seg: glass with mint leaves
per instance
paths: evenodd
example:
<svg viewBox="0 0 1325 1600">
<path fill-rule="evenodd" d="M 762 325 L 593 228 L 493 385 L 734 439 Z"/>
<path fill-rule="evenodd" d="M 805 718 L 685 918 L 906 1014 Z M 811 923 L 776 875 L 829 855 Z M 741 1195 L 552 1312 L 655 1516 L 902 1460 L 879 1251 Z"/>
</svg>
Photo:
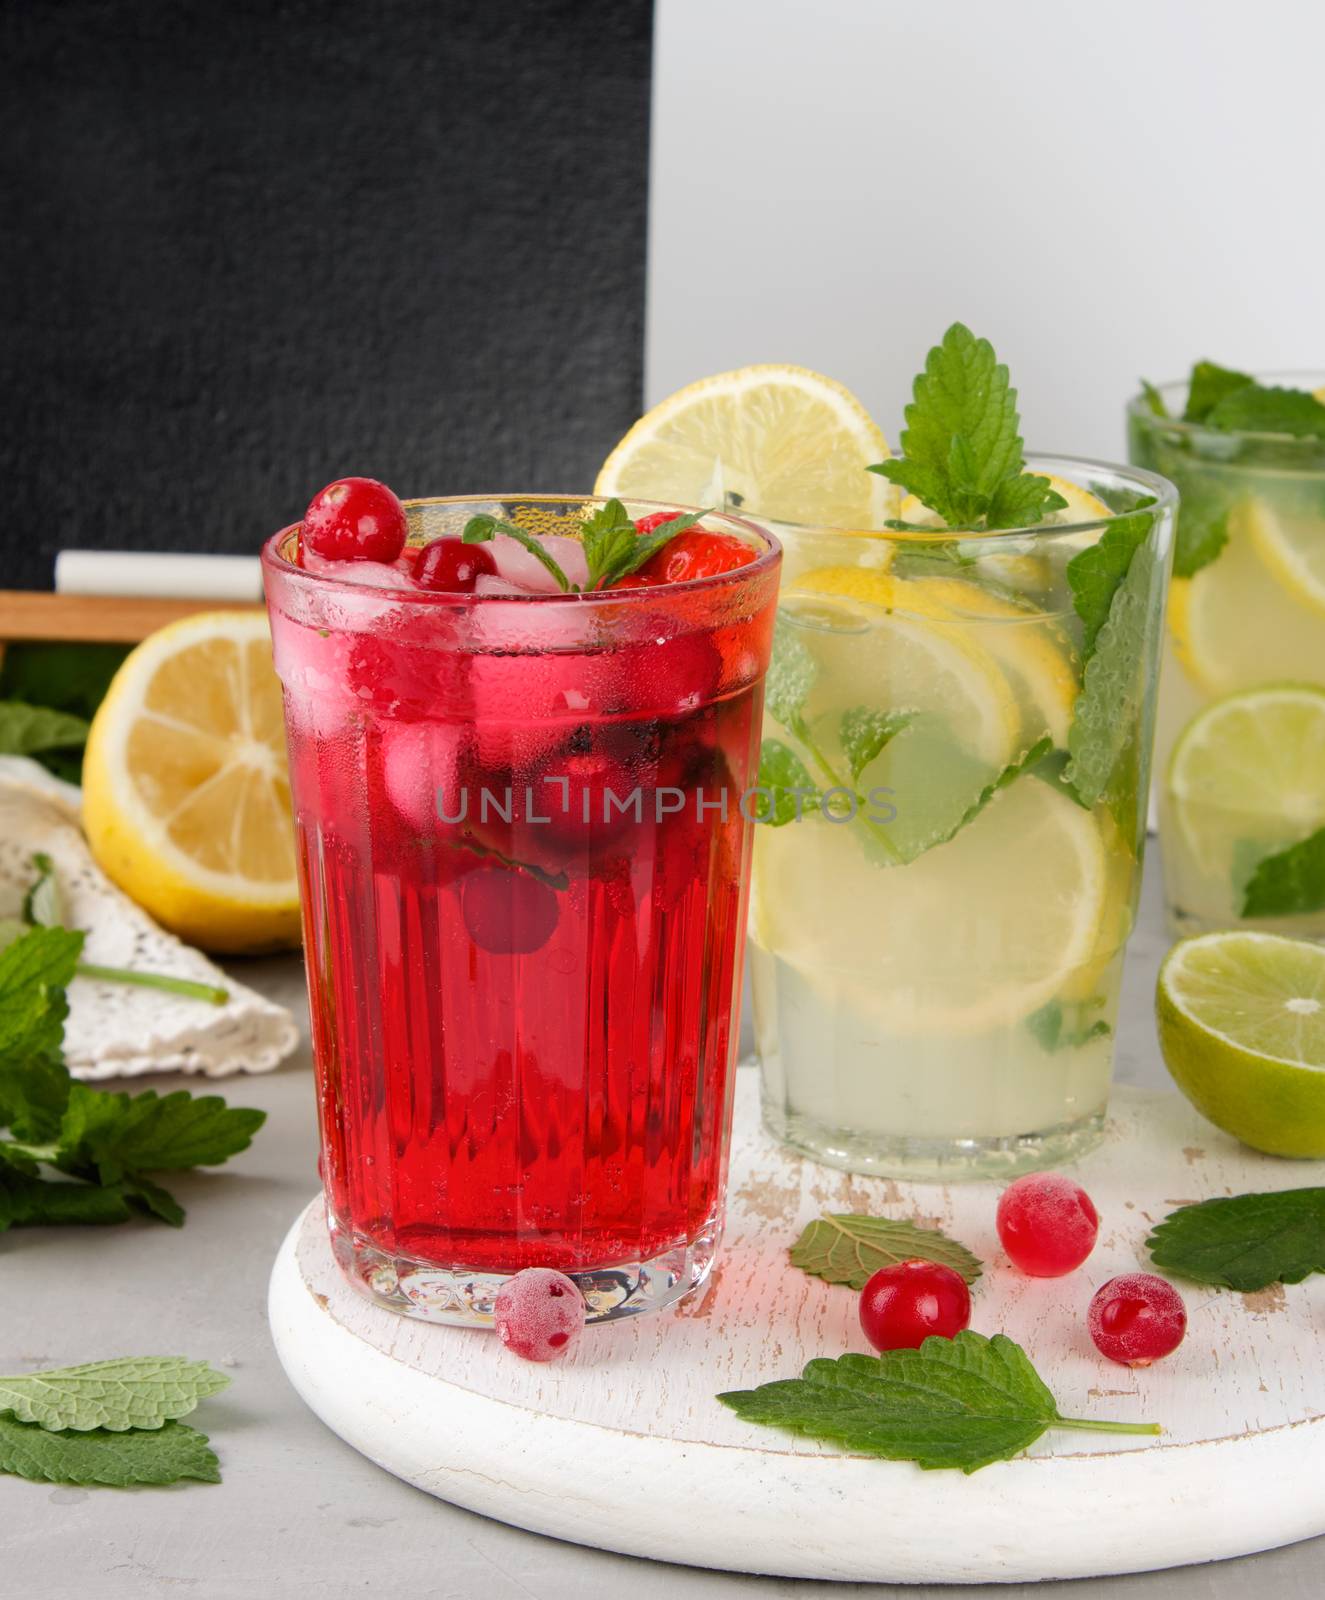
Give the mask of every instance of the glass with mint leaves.
<svg viewBox="0 0 1325 1600">
<path fill-rule="evenodd" d="M 906 411 L 900 456 L 872 466 L 891 486 L 884 525 L 870 530 L 778 526 L 785 568 L 766 701 L 751 921 L 754 1002 L 766 1124 L 777 1136 L 814 1158 L 846 1170 L 924 1179 L 1006 1175 L 1074 1159 L 1099 1139 L 1109 1090 L 1121 965 L 1139 888 L 1160 637 L 1177 497 L 1160 477 L 1083 460 L 1024 457 L 1014 391 L 990 344 L 957 323 L 929 354 Z"/>
<path fill-rule="evenodd" d="M 1146 387 L 1127 410 L 1131 459 L 1172 479 L 1181 495 L 1157 742 L 1162 851 L 1170 920 L 1177 933 L 1241 926 L 1325 939 L 1325 373 L 1252 376 L 1201 360 L 1185 383 Z"/>
</svg>

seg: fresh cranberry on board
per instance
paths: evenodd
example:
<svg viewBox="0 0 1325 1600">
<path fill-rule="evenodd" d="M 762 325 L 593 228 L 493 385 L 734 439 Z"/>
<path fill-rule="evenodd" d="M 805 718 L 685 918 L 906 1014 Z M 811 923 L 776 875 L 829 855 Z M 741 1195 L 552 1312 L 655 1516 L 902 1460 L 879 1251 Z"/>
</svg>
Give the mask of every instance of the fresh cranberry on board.
<svg viewBox="0 0 1325 1600">
<path fill-rule="evenodd" d="M 426 545 L 419 554 L 413 573 L 414 582 L 423 589 L 435 592 L 473 593 L 480 575 L 493 576 L 497 575 L 497 563 L 487 548 L 478 544 L 467 544 L 456 538 L 439 538 Z"/>
<path fill-rule="evenodd" d="M 964 1278 L 952 1268 L 926 1260 L 912 1259 L 881 1269 L 872 1275 L 861 1292 L 859 1311 L 861 1326 L 869 1342 L 880 1352 L 902 1348 L 917 1348 L 930 1336 L 951 1338 L 969 1325 L 971 1309 L 970 1293 Z"/>
<path fill-rule="evenodd" d="M 375 479 L 349 476 L 327 485 L 312 499 L 303 517 L 300 543 L 327 560 L 366 561 L 391 564 L 399 558 L 405 545 L 408 531 L 404 507 L 390 488 Z"/>
<path fill-rule="evenodd" d="M 547 1268 L 530 1268 L 520 1271 L 504 1283 L 494 1302 L 494 1328 L 501 1343 L 515 1354 L 529 1361 L 546 1362 L 563 1356 L 583 1330 L 586 1318 L 585 1302 L 577 1285 L 566 1274 Z"/>
<path fill-rule="evenodd" d="M 1141 1368 L 1172 1353 L 1183 1340 L 1187 1321 L 1186 1310 L 1180 1295 L 1168 1281 L 1153 1274 L 1138 1273 L 1119 1276 L 1106 1282 L 1093 1296 L 1087 1315 L 1089 1333 L 1099 1352 L 1114 1362 Z"/>
<path fill-rule="evenodd" d="M 1013 1182 L 1000 1196 L 996 1214 L 998 1236 L 1013 1265 L 1030 1276 L 1057 1277 L 1073 1271 L 1085 1261 L 1095 1246 L 1099 1224 L 1097 1211 L 1084 1189 L 1060 1173 L 1029 1173 Z"/>
</svg>

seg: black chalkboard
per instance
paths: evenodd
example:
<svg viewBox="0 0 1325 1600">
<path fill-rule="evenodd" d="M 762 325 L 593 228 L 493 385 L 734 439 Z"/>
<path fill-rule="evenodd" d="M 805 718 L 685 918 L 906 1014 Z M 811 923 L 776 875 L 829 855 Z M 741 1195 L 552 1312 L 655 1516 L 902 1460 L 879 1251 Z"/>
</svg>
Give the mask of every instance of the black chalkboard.
<svg viewBox="0 0 1325 1600">
<path fill-rule="evenodd" d="M 640 409 L 652 6 L 631 0 L 441 3 L 418 0 L 226 0 L 5 0 L 0 86 L 0 314 L 3 318 L 0 450 L 6 501 L 0 523 L 1 587 L 49 587 L 53 554 L 61 546 L 252 551 L 329 479 L 352 471 L 382 477 L 403 494 L 590 487 L 595 466 Z"/>
</svg>

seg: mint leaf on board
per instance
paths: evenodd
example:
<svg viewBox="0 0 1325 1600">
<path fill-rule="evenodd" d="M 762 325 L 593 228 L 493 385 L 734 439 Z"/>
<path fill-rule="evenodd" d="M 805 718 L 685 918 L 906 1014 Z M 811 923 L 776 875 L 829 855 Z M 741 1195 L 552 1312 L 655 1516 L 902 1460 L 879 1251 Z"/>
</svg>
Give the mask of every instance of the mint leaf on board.
<svg viewBox="0 0 1325 1600">
<path fill-rule="evenodd" d="M 1313 913 L 1325 910 L 1325 826 L 1301 841 L 1260 860 L 1246 885 L 1241 913 L 1242 917 L 1261 917 Z"/>
<path fill-rule="evenodd" d="M 865 707 L 853 707 L 842 713 L 840 725 L 840 741 L 847 758 L 853 781 L 858 780 L 864 770 L 896 736 L 914 721 L 916 712 L 907 710 L 882 710 Z"/>
<path fill-rule="evenodd" d="M 849 1213 L 824 1215 L 807 1225 L 789 1252 L 792 1265 L 833 1284 L 846 1284 L 858 1291 L 863 1289 L 871 1276 L 880 1269 L 911 1259 L 923 1259 L 944 1265 L 959 1273 L 969 1285 L 979 1277 L 983 1266 L 973 1253 L 935 1228 L 922 1227 L 910 1221 Z"/>
<path fill-rule="evenodd" d="M 14 700 L 0 701 L 0 754 L 32 756 L 55 750 L 81 749 L 86 742 L 89 725 L 84 719 L 67 713 Z"/>
<path fill-rule="evenodd" d="M 84 936 L 59 928 L 33 929 L 0 950 L 0 1063 L 60 1053 L 67 1005 L 63 992 L 74 975 Z"/>
<path fill-rule="evenodd" d="M 82 1485 L 128 1486 L 169 1484 L 185 1479 L 207 1482 L 220 1482 L 219 1465 L 205 1435 L 184 1424 L 169 1420 L 153 1430 L 119 1432 L 97 1429 L 89 1432 L 53 1431 L 0 1414 L 0 1471 L 36 1481 Z"/>
<path fill-rule="evenodd" d="M 129 1357 L 0 1378 L 0 1412 L 10 1412 L 19 1423 L 32 1423 L 48 1430 L 154 1430 L 193 1411 L 201 1400 L 226 1388 L 231 1380 L 203 1363 L 176 1357 Z"/>
<path fill-rule="evenodd" d="M 1213 429 L 1287 435 L 1325 440 L 1325 407 L 1311 393 L 1301 390 L 1252 384 L 1234 390 L 1218 402 L 1205 419 L 1205 425 Z"/>
<path fill-rule="evenodd" d="M 1126 576 L 1135 552 L 1147 539 L 1154 519 L 1140 511 L 1129 515 L 1114 517 L 1096 542 L 1075 556 L 1067 563 L 1066 576 L 1073 595 L 1073 604 L 1083 624 L 1083 655 L 1088 658 L 1095 645 L 1098 634 L 1108 617 L 1115 594 Z"/>
<path fill-rule="evenodd" d="M 1155 1265 L 1182 1278 L 1252 1293 L 1276 1282 L 1294 1285 L 1314 1273 L 1325 1272 L 1325 1188 L 1313 1187 L 1212 1199 L 1177 1209 L 1153 1230 L 1146 1242 Z"/>
<path fill-rule="evenodd" d="M 724 1392 L 716 1397 L 746 1421 L 780 1427 L 839 1444 L 856 1454 L 916 1462 L 923 1470 L 958 1469 L 968 1474 L 1021 1453 L 1052 1427 L 1151 1435 L 1161 1432 L 1157 1425 L 1064 1418 L 1021 1347 L 1001 1334 L 988 1338 L 965 1329 L 952 1339 L 930 1336 L 920 1348 L 888 1351 L 878 1358 L 856 1354 L 809 1362 L 800 1379 L 772 1382 L 753 1390 Z"/>
<path fill-rule="evenodd" d="M 1199 361 L 1194 364 L 1190 375 L 1188 393 L 1182 420 L 1202 424 L 1218 404 L 1228 396 L 1244 388 L 1255 385 L 1254 377 L 1207 361 Z"/>
<path fill-rule="evenodd" d="M 757 795 L 754 809 L 756 821 L 771 826 L 781 826 L 801 819 L 809 801 L 818 805 L 819 791 L 800 757 L 787 745 L 776 739 L 765 739 L 761 746 L 757 788 L 767 792 Z"/>
<path fill-rule="evenodd" d="M 38 642 L 9 642 L 0 661 L 0 699 L 17 700 L 67 713 L 90 721 L 109 688 L 110 682 L 130 651 L 130 645 L 88 643 Z"/>
<path fill-rule="evenodd" d="M 1079 1048 L 1096 1038 L 1109 1036 L 1112 1030 L 1102 1017 L 1091 1018 L 1090 1013 L 1102 1008 L 1104 1000 L 1098 997 L 1087 1001 L 1066 1004 L 1056 999 L 1049 1001 L 1026 1019 L 1026 1027 L 1045 1051 L 1052 1054 L 1062 1050 Z"/>
<path fill-rule="evenodd" d="M 937 513 L 948 527 L 961 529 L 1002 528 L 1033 524 L 1066 504 L 1043 477 L 1023 474 L 1023 450 L 1014 390 L 1009 385 L 1007 367 L 998 362 L 989 340 L 977 339 L 965 325 L 954 323 L 927 356 L 924 372 L 916 378 L 901 437 L 902 456 L 869 467 Z"/>
</svg>

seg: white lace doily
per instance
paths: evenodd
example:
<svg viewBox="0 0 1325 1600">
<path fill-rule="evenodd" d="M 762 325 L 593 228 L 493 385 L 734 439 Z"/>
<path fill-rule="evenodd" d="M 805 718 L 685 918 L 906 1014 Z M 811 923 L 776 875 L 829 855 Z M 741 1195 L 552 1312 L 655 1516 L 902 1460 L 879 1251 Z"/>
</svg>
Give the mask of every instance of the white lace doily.
<svg viewBox="0 0 1325 1600">
<path fill-rule="evenodd" d="M 86 932 L 84 957 L 89 963 L 157 972 L 226 987 L 230 999 L 221 1006 L 156 990 L 75 977 L 68 991 L 70 1010 L 65 1029 L 65 1059 L 75 1077 L 92 1080 L 174 1070 L 214 1077 L 272 1070 L 295 1048 L 299 1036 L 291 1012 L 236 982 L 200 953 L 166 932 L 105 877 L 90 855 L 79 821 L 79 790 L 52 778 L 35 761 L 0 757 L 0 918 L 17 916 L 33 878 L 32 855 L 42 851 L 52 858 L 63 899 L 66 925 Z"/>
</svg>

